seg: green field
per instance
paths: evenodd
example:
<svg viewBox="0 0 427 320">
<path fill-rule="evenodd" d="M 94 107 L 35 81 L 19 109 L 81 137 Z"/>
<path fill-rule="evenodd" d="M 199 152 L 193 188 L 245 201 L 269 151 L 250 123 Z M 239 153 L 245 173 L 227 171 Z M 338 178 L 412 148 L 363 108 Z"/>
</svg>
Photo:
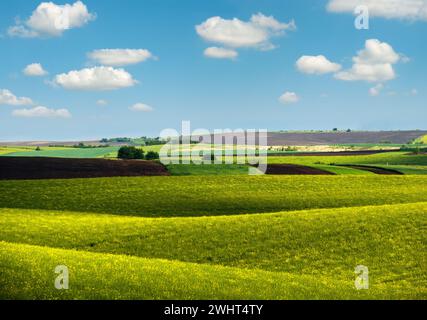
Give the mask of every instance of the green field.
<svg viewBox="0 0 427 320">
<path fill-rule="evenodd" d="M 414 141 L 416 142 L 414 143 L 423 144 L 427 144 L 427 135 L 423 135 L 425 136 L 422 136 Z"/>
<path fill-rule="evenodd" d="M 108 147 L 97 147 L 91 148 L 87 147 L 83 148 L 71 147 L 41 147 L 41 151 L 36 151 L 36 147 L 0 147 L 0 156 L 19 157 L 46 157 L 69 158 L 117 158 L 117 153 L 120 147 L 113 146 Z M 158 145 L 156 146 L 149 146 L 141 147 L 145 152 L 152 151 L 159 152 L 162 146 Z"/>
<path fill-rule="evenodd" d="M 417 174 L 426 174 L 427 159 L 427 155 L 423 154 L 413 154 L 403 151 L 397 151 L 395 152 L 381 153 L 369 155 L 356 155 L 346 156 L 348 155 L 326 156 L 321 154 L 314 156 L 307 156 L 301 155 L 297 152 L 292 154 L 288 152 L 286 156 L 274 155 L 268 155 L 268 164 L 293 164 L 309 166 L 331 172 L 340 175 L 373 175 L 373 173 L 367 171 L 339 166 L 337 165 L 368 165 L 397 170 L 402 173 L 410 175 Z M 244 165 L 191 165 L 186 164 L 182 165 L 169 165 L 168 168 L 172 175 L 203 175 L 226 174 L 230 175 L 237 174 L 247 174 L 248 170 Z M 238 158 L 240 163 L 245 162 L 247 158 L 233 156 L 235 164 Z M 190 161 L 190 157 L 183 157 L 188 161 Z"/>
<path fill-rule="evenodd" d="M 0 181 L 0 207 L 34 209 L 62 210 L 146 216 L 180 216 L 227 215 L 318 208 L 330 208 L 354 206 L 406 203 L 425 201 L 427 193 L 427 179 L 423 176 L 400 176 L 388 177 L 372 175 L 362 176 L 324 176 L 320 177 L 304 176 L 263 176 L 231 175 L 226 177 L 220 176 L 147 177 L 26 181 Z"/>
<path fill-rule="evenodd" d="M 0 147 L 0 156 L 2 156 L 14 153 L 30 152 L 35 150 L 35 148 L 31 147 L 18 147 L 12 146 L 14 147 L 9 147 L 3 146 L 5 147 Z"/>
<path fill-rule="evenodd" d="M 288 156 L 268 155 L 268 163 L 273 164 L 293 164 L 304 165 L 324 170 L 340 175 L 373 175 L 373 173 L 357 169 L 337 166 L 335 164 L 369 165 L 392 169 L 408 175 L 419 174 L 426 174 L 427 160 L 427 155 L 423 154 L 413 154 L 403 151 L 395 151 L 397 152 L 382 153 L 370 155 L 338 156 L 324 156 L 320 153 L 316 156 L 302 156 L 297 152 L 286 152 Z M 41 151 L 37 151 L 32 147 L 0 147 L 0 156 L 31 157 L 49 157 L 72 158 L 116 158 L 119 147 L 84 148 L 46 147 L 42 148 Z M 168 169 L 172 175 L 176 176 L 199 175 L 197 176 L 210 175 L 243 175 L 248 173 L 248 167 L 242 164 L 204 165 L 185 164 L 183 165 L 168 165 Z M 162 145 L 140 147 L 146 152 L 151 151 L 160 152 Z M 215 149 L 219 149 L 209 145 L 203 146 L 206 150 Z M 191 145 L 190 149 L 182 151 L 189 152 L 195 145 Z M 221 151 L 228 148 L 221 147 Z M 231 148 L 236 153 L 238 150 Z M 237 156 L 233 157 L 237 162 Z"/>
<path fill-rule="evenodd" d="M 322 169 L 340 174 L 359 174 L 363 174 L 363 171 L 354 169 L 356 171 L 342 171 L 333 165 L 335 164 L 368 165 L 397 170 L 405 174 L 426 174 L 425 168 L 427 165 L 427 155 L 423 154 L 414 154 L 399 151 L 401 152 L 392 152 L 369 155 L 339 156 L 297 156 L 299 155 L 282 157 L 280 156 L 269 156 L 268 161 L 270 163 L 281 163 L 305 165 Z M 372 174 L 370 172 L 364 174 Z"/>
<path fill-rule="evenodd" d="M 157 219 L 68 212 L 4 209 L 0 210 L 0 269 L 3 273 L 0 279 L 0 298 L 45 299 L 260 299 L 340 299 L 368 298 L 381 299 L 426 298 L 426 247 L 427 203 L 315 210 L 234 216 Z M 71 289 L 67 292 L 55 290 L 52 284 L 55 277 L 53 271 L 56 265 L 68 265 L 71 273 Z M 356 291 L 353 286 L 355 265 L 370 266 L 370 291 Z"/>
<path fill-rule="evenodd" d="M 202 175 L 247 175 L 249 171 L 249 167 L 246 165 L 231 164 L 213 165 L 180 164 L 174 165 L 167 165 L 168 171 L 174 176 Z"/>
<path fill-rule="evenodd" d="M 70 148 L 43 147 L 40 151 L 36 151 L 34 147 L 32 150 L 14 152 L 3 154 L 12 157 L 46 157 L 69 158 L 100 158 L 105 157 L 108 155 L 114 155 L 114 157 L 117 157 L 117 153 L 118 147 L 111 147 L 89 148 L 76 148 L 68 147 Z"/>
<path fill-rule="evenodd" d="M 306 165 L 317 164 L 346 164 L 387 165 L 414 165 L 427 166 L 427 156 L 422 154 L 417 155 L 406 152 L 389 152 L 387 153 L 381 153 L 370 155 L 340 156 L 293 156 L 279 157 L 269 156 L 269 163 L 290 163 Z"/>
<path fill-rule="evenodd" d="M 186 300 L 197 299 L 209 300 L 224 299 L 376 299 L 425 299 L 425 291 L 421 288 L 415 288 L 407 285 L 399 286 L 379 284 L 368 291 L 355 291 L 352 281 L 343 281 L 307 275 L 298 275 L 257 270 L 250 270 L 212 265 L 204 265 L 164 260 L 139 258 L 130 256 L 91 253 L 71 250 L 64 250 L 0 242 L 0 266 L 2 270 L 0 281 L 0 299 L 33 299 L 42 300 L 70 299 L 95 299 L 136 299 L 141 300 L 164 299 L 169 300 L 182 299 Z M 53 288 L 55 276 L 53 270 L 58 264 L 67 265 L 70 271 L 70 289 L 60 291 Z"/>
<path fill-rule="evenodd" d="M 77 250 L 119 254 L 206 264 L 212 264 L 243 268 L 302 274 L 335 276 L 344 281 L 352 274 L 351 265 L 359 263 L 375 266 L 371 271 L 377 280 L 387 282 L 397 278 L 395 271 L 412 262 L 413 266 L 412 273 L 414 282 L 427 265 L 416 265 L 415 260 L 424 247 L 422 243 L 425 238 L 422 228 L 427 226 L 427 203 L 405 204 L 332 209 L 318 209 L 238 216 L 225 216 L 161 219 L 67 212 L 7 209 L 0 209 L 0 232 L 2 241 Z M 376 235 L 367 240 L 365 234 Z M 55 237 L 61 233 L 61 242 Z M 341 237 L 342 233 L 346 235 L 345 242 Z M 369 246 L 376 249 L 369 251 Z M 395 258 L 391 259 L 391 251 Z"/>
<path fill-rule="evenodd" d="M 272 157 L 276 162 L 286 160 L 336 171 L 337 176 L 249 176 L 245 165 L 205 166 L 186 165 L 169 167 L 176 176 L 163 177 L 103 178 L 92 179 L 0 181 L 0 299 L 311 299 L 427 299 L 427 175 L 382 176 L 348 168 L 319 163 L 313 163 L 311 157 Z M 402 170 L 425 168 L 425 156 L 391 153 L 371 156 L 358 156 L 357 160 L 369 162 Z M 70 290 L 54 289 L 55 268 L 64 264 L 70 269 Z M 356 290 L 354 269 L 360 264 L 369 267 L 369 290 Z M 343 161 L 354 161 L 346 157 L 331 157 Z"/>
</svg>

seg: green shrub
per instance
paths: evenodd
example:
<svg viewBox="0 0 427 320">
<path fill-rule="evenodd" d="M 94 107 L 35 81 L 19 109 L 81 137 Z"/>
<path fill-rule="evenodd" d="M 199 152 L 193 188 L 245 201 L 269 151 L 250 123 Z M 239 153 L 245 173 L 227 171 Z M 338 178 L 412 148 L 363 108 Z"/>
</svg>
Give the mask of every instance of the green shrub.
<svg viewBox="0 0 427 320">
<path fill-rule="evenodd" d="M 159 153 L 158 152 L 151 151 L 147 152 L 147 153 L 145 157 L 146 160 L 156 160 L 160 159 Z"/>
<path fill-rule="evenodd" d="M 144 159 L 144 151 L 140 149 L 136 148 L 132 146 L 124 146 L 120 148 L 118 152 L 118 158 L 121 159 Z"/>
</svg>

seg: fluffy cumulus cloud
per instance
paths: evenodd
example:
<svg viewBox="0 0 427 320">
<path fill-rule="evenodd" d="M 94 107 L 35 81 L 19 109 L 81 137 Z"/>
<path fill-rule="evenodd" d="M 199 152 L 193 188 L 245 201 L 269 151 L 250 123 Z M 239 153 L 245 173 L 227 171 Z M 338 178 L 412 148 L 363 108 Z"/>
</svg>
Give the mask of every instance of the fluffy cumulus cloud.
<svg viewBox="0 0 427 320">
<path fill-rule="evenodd" d="M 33 105 L 33 101 L 29 98 L 25 97 L 19 97 L 15 96 L 12 92 L 6 89 L 0 89 L 0 105 L 20 106 Z"/>
<path fill-rule="evenodd" d="M 116 69 L 112 67 L 101 66 L 101 67 L 86 68 L 81 70 L 75 70 L 65 73 L 57 75 L 54 80 L 54 84 L 58 85 L 69 90 L 77 90 L 100 91 L 120 89 L 133 86 L 138 82 L 133 79 L 132 75 L 123 69 Z"/>
<path fill-rule="evenodd" d="M 143 103 L 137 103 L 133 105 L 129 108 L 131 111 L 140 112 L 150 112 L 154 110 L 152 107 Z"/>
<path fill-rule="evenodd" d="M 82 27 L 90 21 L 95 19 L 95 15 L 89 12 L 85 4 L 80 1 L 78 1 L 73 4 L 58 5 L 52 2 L 43 2 L 36 8 L 28 19 L 24 21 L 17 21 L 16 24 L 8 29 L 8 35 L 13 36 L 28 38 L 41 37 L 57 37 L 62 35 L 64 31 L 75 28 Z"/>
<path fill-rule="evenodd" d="M 341 69 L 341 65 L 330 61 L 323 55 L 313 56 L 307 56 L 305 55 L 298 59 L 296 65 L 299 71 L 303 73 L 310 74 L 323 74 L 335 72 L 339 71 Z"/>
<path fill-rule="evenodd" d="M 145 49 L 102 49 L 100 50 L 96 50 L 89 53 L 88 56 L 91 60 L 100 64 L 110 66 L 123 66 L 135 64 L 142 62 L 153 57 L 152 53 Z"/>
<path fill-rule="evenodd" d="M 299 99 L 298 95 L 294 92 L 286 92 L 279 97 L 279 101 L 283 104 L 291 104 L 296 103 L 300 100 Z"/>
<path fill-rule="evenodd" d="M 219 59 L 234 59 L 238 57 L 238 53 L 236 50 L 219 47 L 209 47 L 204 51 L 204 55 L 207 57 Z"/>
<path fill-rule="evenodd" d="M 38 106 L 33 108 L 27 109 L 23 109 L 13 110 L 12 115 L 16 117 L 33 118 L 69 118 L 71 117 L 71 113 L 66 109 L 50 109 L 46 107 L 42 106 Z"/>
<path fill-rule="evenodd" d="M 375 17 L 381 17 L 389 19 L 421 20 L 427 21 L 427 0 L 330 0 L 327 6 L 327 10 L 331 12 L 342 13 L 353 13 L 356 7 L 360 5 L 364 5 L 368 7 L 370 16 Z"/>
<path fill-rule="evenodd" d="M 196 31 L 200 37 L 209 42 L 216 43 L 227 48 L 246 48 L 250 47 L 265 50 L 273 49 L 275 47 L 271 42 L 271 37 L 283 35 L 285 31 L 292 31 L 297 28 L 293 20 L 288 23 L 284 23 L 280 22 L 271 16 L 266 16 L 260 13 L 252 16 L 249 21 L 243 21 L 237 18 L 231 19 L 224 19 L 218 16 L 209 18 L 204 22 L 196 26 Z"/>
<path fill-rule="evenodd" d="M 339 80 L 352 81 L 382 82 L 391 80 L 395 78 L 395 72 L 393 66 L 395 64 L 400 60 L 400 57 L 389 44 L 380 41 L 376 39 L 371 39 L 366 41 L 365 45 L 365 49 L 361 50 L 353 59 L 353 65 L 351 69 L 339 72 L 334 76 Z"/>
<path fill-rule="evenodd" d="M 45 70 L 44 69 L 40 63 L 34 63 L 29 65 L 24 68 L 23 72 L 25 75 L 33 77 L 44 76 L 48 74 L 49 73 Z"/>
</svg>

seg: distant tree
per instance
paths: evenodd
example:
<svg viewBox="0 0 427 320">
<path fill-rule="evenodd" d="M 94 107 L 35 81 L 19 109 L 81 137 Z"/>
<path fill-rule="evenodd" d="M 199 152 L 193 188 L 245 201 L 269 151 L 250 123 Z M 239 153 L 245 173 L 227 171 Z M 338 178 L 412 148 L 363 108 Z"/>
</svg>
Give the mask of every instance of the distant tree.
<svg viewBox="0 0 427 320">
<path fill-rule="evenodd" d="M 345 132 L 349 133 L 353 130 L 349 129 L 346 129 L 348 130 Z"/>
<path fill-rule="evenodd" d="M 78 143 L 79 144 L 72 146 L 75 148 L 85 148 L 86 147 L 84 143 L 82 142 Z"/>
<path fill-rule="evenodd" d="M 284 150 L 288 152 L 293 152 L 297 151 L 297 148 L 295 147 L 289 146 Z"/>
<path fill-rule="evenodd" d="M 36 151 L 41 151 L 41 149 L 38 145 L 35 150 Z"/>
<path fill-rule="evenodd" d="M 144 159 L 144 151 L 140 149 L 136 148 L 132 146 L 124 146 L 120 148 L 118 152 L 118 158 L 121 159 Z"/>
<path fill-rule="evenodd" d="M 333 131 L 336 132 L 338 131 L 338 128 L 333 128 Z"/>
<path fill-rule="evenodd" d="M 149 151 L 145 156 L 145 159 L 148 160 L 156 160 L 160 159 L 159 153 L 153 151 Z"/>
</svg>

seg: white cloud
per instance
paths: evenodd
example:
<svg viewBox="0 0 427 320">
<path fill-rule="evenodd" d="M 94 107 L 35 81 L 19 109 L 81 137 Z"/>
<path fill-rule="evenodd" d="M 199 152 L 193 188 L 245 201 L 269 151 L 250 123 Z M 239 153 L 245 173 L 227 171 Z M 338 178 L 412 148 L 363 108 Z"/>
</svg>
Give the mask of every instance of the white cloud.
<svg viewBox="0 0 427 320">
<path fill-rule="evenodd" d="M 219 47 L 209 47 L 204 51 L 204 55 L 207 57 L 219 59 L 234 59 L 238 56 L 238 52 L 232 49 L 228 49 Z"/>
<path fill-rule="evenodd" d="M 69 118 L 71 117 L 71 113 L 66 109 L 50 109 L 42 106 L 38 106 L 30 109 L 23 109 L 13 110 L 12 115 L 16 117 L 35 118 Z"/>
<path fill-rule="evenodd" d="M 24 68 L 23 73 L 28 76 L 44 76 L 48 74 L 48 72 L 47 71 L 43 69 L 42 65 L 39 63 L 34 63 L 29 65 Z"/>
<path fill-rule="evenodd" d="M 270 40 L 274 36 L 282 35 L 286 30 L 291 31 L 296 29 L 294 21 L 287 23 L 281 23 L 271 16 L 266 16 L 260 13 L 252 16 L 250 21 L 245 22 L 236 18 L 232 19 L 224 19 L 218 16 L 209 18 L 201 24 L 196 26 L 196 30 L 199 36 L 207 41 L 220 44 L 223 46 L 232 48 L 251 47 L 257 48 L 263 50 L 270 49 L 274 47 Z"/>
<path fill-rule="evenodd" d="M 301 56 L 296 63 L 298 70 L 303 73 L 310 74 L 323 74 L 340 71 L 342 65 L 329 61 L 324 55 L 319 55 L 317 56 Z"/>
<path fill-rule="evenodd" d="M 30 38 L 34 38 L 39 36 L 39 34 L 37 32 L 30 30 L 22 25 L 16 25 L 8 28 L 8 35 L 12 37 Z"/>
<path fill-rule="evenodd" d="M 12 92 L 6 89 L 0 89 L 0 105 L 22 106 L 27 105 L 33 105 L 33 101 L 29 98 L 25 97 L 19 97 L 15 96 Z"/>
<path fill-rule="evenodd" d="M 376 39 L 368 39 L 365 44 L 365 49 L 358 52 L 358 55 L 353 58 L 353 65 L 351 69 L 339 72 L 335 75 L 336 79 L 347 81 L 359 81 L 378 82 L 382 82 L 394 79 L 396 75 L 392 65 L 395 64 L 400 60 L 400 57 L 389 44 L 380 41 Z"/>
<path fill-rule="evenodd" d="M 101 99 L 97 101 L 96 104 L 100 106 L 104 106 L 108 105 L 108 101 Z"/>
<path fill-rule="evenodd" d="M 13 36 L 28 38 L 41 37 L 57 37 L 62 35 L 64 31 L 75 28 L 82 27 L 90 21 L 95 19 L 95 15 L 90 13 L 84 3 L 80 1 L 78 1 L 73 4 L 58 5 L 52 2 L 42 2 L 33 12 L 29 19 L 23 22 L 18 20 L 15 25 L 8 29 L 8 35 Z"/>
<path fill-rule="evenodd" d="M 371 17 L 381 17 L 389 19 L 397 18 L 395 19 L 416 20 L 422 20 L 427 21 L 427 0 L 330 0 L 327 6 L 327 10 L 331 12 L 342 13 L 353 13 L 356 7 L 363 4 L 369 8 L 369 13 Z"/>
<path fill-rule="evenodd" d="M 136 104 L 135 104 L 129 108 L 131 111 L 140 112 L 150 112 L 154 110 L 151 106 L 142 103 L 138 103 Z"/>
<path fill-rule="evenodd" d="M 380 83 L 373 87 L 369 89 L 369 94 L 372 96 L 378 96 L 383 88 L 383 84 Z"/>
<path fill-rule="evenodd" d="M 296 93 L 292 92 L 286 92 L 280 96 L 279 101 L 284 104 L 288 104 L 297 103 L 299 100 L 300 99 Z"/>
<path fill-rule="evenodd" d="M 151 58 L 154 58 L 151 52 L 145 49 L 102 49 L 100 50 L 95 50 L 89 53 L 88 57 L 92 60 L 103 65 L 112 66 L 124 66 L 139 63 Z"/>
<path fill-rule="evenodd" d="M 102 66 L 100 67 L 87 68 L 80 70 L 74 70 L 67 73 L 60 74 L 55 77 L 54 83 L 66 89 L 73 90 L 88 90 L 99 91 L 112 90 L 134 86 L 138 82 L 133 79 L 132 75 L 123 69 L 115 69 L 111 67 L 106 67 Z"/>
<path fill-rule="evenodd" d="M 358 56 L 354 57 L 353 60 L 355 63 L 362 64 L 381 64 L 385 63 L 394 64 L 399 61 L 400 57 L 389 44 L 380 41 L 376 39 L 368 39 L 365 44 L 365 49 L 358 52 Z"/>
</svg>

